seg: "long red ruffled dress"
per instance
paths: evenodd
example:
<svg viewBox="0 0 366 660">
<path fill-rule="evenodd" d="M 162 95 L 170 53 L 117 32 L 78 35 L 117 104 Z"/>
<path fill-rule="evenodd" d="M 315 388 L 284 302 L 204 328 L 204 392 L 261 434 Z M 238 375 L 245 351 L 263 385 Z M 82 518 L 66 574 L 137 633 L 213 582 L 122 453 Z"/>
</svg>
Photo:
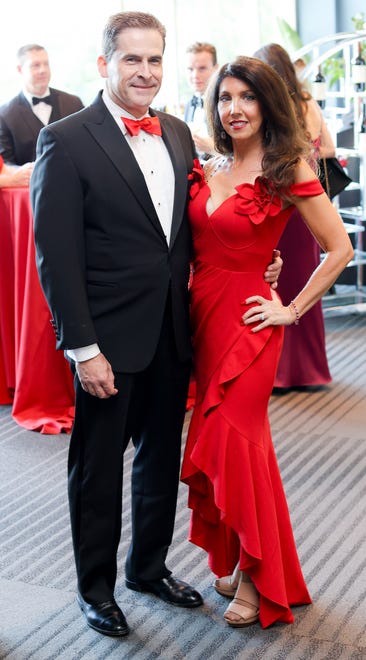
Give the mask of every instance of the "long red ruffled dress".
<svg viewBox="0 0 366 660">
<path fill-rule="evenodd" d="M 240 568 L 250 575 L 260 595 L 260 623 L 264 628 L 277 621 L 293 623 L 291 605 L 309 604 L 311 600 L 303 578 L 296 549 L 286 500 L 271 437 L 268 415 L 268 407 L 283 339 L 283 326 L 270 326 L 255 334 L 249 326 L 240 325 L 241 318 L 247 306 L 243 304 L 247 297 L 257 294 L 271 298 L 270 286 L 262 277 L 293 208 L 283 209 L 279 198 L 268 196 L 258 178 L 254 184 L 244 184 L 237 187 L 236 192 L 208 216 L 206 206 L 211 191 L 204 182 L 191 188 L 190 216 L 194 245 L 194 270 L 191 309 L 193 331 L 194 365 L 197 393 L 183 460 L 181 478 L 189 487 L 189 506 L 192 510 L 189 540 L 207 551 L 209 566 L 217 576 L 231 575 L 240 555 Z M 291 186 L 291 193 L 300 196 L 311 196 L 325 193 L 317 179 Z"/>
</svg>

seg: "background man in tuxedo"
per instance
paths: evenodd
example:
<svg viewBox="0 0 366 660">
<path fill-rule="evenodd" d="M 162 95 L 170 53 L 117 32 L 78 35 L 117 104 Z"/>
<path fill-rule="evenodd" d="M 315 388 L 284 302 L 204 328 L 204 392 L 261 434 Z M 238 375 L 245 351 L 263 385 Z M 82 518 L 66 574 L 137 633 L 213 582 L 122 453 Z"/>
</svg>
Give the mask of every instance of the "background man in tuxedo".
<svg viewBox="0 0 366 660">
<path fill-rule="evenodd" d="M 49 87 L 49 83 L 51 74 L 47 52 L 43 47 L 37 44 L 28 44 L 19 49 L 17 55 L 17 69 L 22 79 L 23 89 L 18 95 L 0 108 L 0 153 L 7 164 L 19 165 L 36 160 L 36 144 L 40 130 L 44 125 L 67 116 L 83 108 L 83 104 L 79 97 Z"/>
<path fill-rule="evenodd" d="M 116 559 L 121 530 L 121 508 L 124 451 L 131 437 L 135 450 L 132 472 L 132 539 L 126 562 L 126 586 L 133 590 L 151 592 L 163 600 L 182 607 L 196 607 L 203 602 L 198 592 L 172 575 L 165 562 L 173 531 L 179 476 L 181 435 L 184 417 L 191 358 L 188 299 L 189 266 L 191 239 L 187 215 L 187 203 L 195 150 L 187 124 L 175 117 L 149 109 L 161 85 L 165 29 L 155 17 L 141 12 L 122 12 L 110 18 L 104 32 L 102 55 L 98 59 L 99 72 L 105 80 L 105 88 L 87 109 L 40 131 L 39 152 L 31 182 L 38 267 L 42 285 L 53 316 L 58 348 L 66 349 L 75 371 L 76 411 L 69 452 L 69 497 L 74 548 L 78 580 L 78 600 L 89 626 L 106 635 L 127 635 L 127 621 L 114 599 L 117 565 Z"/>
<path fill-rule="evenodd" d="M 204 101 L 204 95 L 212 74 L 218 69 L 216 48 L 212 44 L 204 42 L 196 42 L 187 48 L 187 73 L 188 81 L 194 94 L 185 106 L 184 115 L 184 119 L 188 124 L 191 130 L 194 142 L 201 161 L 205 161 L 214 154 L 214 148 L 212 138 L 208 136 L 205 113 L 203 105 Z"/>
</svg>

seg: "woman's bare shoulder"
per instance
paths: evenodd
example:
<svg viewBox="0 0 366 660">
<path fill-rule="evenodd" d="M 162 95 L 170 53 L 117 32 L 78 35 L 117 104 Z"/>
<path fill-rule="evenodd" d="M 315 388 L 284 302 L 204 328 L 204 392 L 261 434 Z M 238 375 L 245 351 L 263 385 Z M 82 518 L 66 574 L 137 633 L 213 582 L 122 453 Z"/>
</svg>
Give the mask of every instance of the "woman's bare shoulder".
<svg viewBox="0 0 366 660">
<path fill-rule="evenodd" d="M 300 159 L 295 169 L 294 176 L 294 183 L 300 183 L 310 181 L 316 178 L 314 171 L 304 159 Z"/>
<path fill-rule="evenodd" d="M 311 98 L 306 101 L 306 113 L 305 117 L 306 121 L 306 126 L 313 140 L 315 139 L 320 135 L 321 131 L 322 121 L 322 113 L 320 108 L 317 102 L 312 98 Z"/>
</svg>

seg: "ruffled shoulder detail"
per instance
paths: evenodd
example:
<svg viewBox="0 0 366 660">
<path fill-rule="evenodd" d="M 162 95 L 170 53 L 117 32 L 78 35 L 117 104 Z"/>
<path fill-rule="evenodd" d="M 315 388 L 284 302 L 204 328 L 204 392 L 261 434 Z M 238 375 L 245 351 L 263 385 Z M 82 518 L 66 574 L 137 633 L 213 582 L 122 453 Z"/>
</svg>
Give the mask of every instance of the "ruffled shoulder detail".
<svg viewBox="0 0 366 660">
<path fill-rule="evenodd" d="M 190 191 L 189 189 L 190 198 L 193 199 L 196 197 L 200 189 L 205 185 L 204 172 L 199 160 L 194 158 L 192 170 L 188 175 L 188 181 L 190 185 Z"/>
<path fill-rule="evenodd" d="M 254 184 L 246 183 L 240 185 L 236 187 L 237 195 L 235 202 L 235 212 L 239 214 L 248 216 L 250 220 L 253 224 L 259 224 L 263 222 L 267 216 L 276 216 L 282 209 L 282 202 L 280 197 L 274 193 L 270 193 L 261 178 L 257 177 Z"/>
<path fill-rule="evenodd" d="M 292 184 L 289 189 L 290 195 L 295 195 L 301 197 L 316 196 L 321 194 L 325 192 L 318 178 L 313 179 L 308 181 Z"/>
</svg>

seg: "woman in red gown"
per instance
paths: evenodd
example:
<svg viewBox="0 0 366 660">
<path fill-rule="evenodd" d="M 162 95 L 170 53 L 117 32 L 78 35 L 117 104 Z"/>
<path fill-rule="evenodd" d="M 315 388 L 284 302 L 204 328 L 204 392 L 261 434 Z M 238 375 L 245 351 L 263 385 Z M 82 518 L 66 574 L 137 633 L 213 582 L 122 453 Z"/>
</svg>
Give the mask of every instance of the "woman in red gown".
<svg viewBox="0 0 366 660">
<path fill-rule="evenodd" d="M 268 407 L 283 339 L 283 327 L 295 323 L 321 297 L 351 258 L 353 251 L 342 221 L 302 156 L 307 154 L 307 142 L 299 132 L 285 84 L 272 68 L 256 59 L 241 56 L 233 63 L 222 67 L 212 83 L 208 98 L 208 117 L 219 156 L 205 166 L 205 181 L 198 164 L 192 175 L 190 214 L 194 246 L 194 275 L 191 289 L 194 365 L 197 393 L 182 468 L 182 480 L 189 485 L 189 505 L 192 510 L 190 540 L 207 551 L 210 568 L 218 577 L 214 585 L 218 592 L 233 599 L 223 616 L 230 626 L 242 627 L 258 621 L 264 628 L 278 621 L 292 623 L 293 617 L 290 606 L 311 603 L 302 574 L 294 541 L 287 505 L 270 433 Z M 278 296 L 263 279 L 263 272 L 295 206 L 328 255 L 312 278 L 289 306 L 283 306 Z"/>
</svg>

